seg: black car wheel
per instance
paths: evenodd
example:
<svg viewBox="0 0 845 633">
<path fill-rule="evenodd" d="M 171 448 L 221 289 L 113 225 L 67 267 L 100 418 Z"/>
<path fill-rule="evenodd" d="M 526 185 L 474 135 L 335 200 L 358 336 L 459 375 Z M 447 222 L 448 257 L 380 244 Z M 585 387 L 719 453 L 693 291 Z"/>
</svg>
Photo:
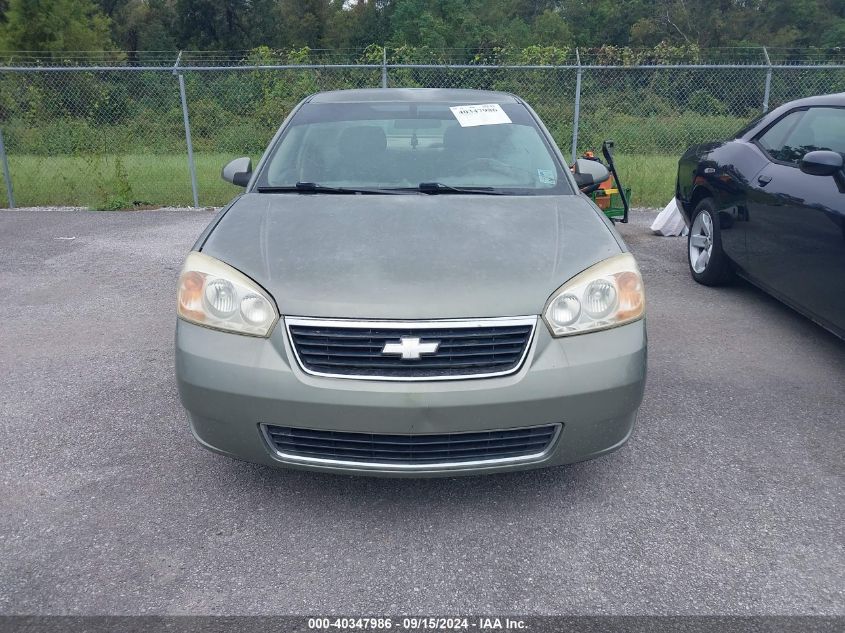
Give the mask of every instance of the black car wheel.
<svg viewBox="0 0 845 633">
<path fill-rule="evenodd" d="M 695 208 L 688 238 L 688 245 L 689 265 L 692 276 L 699 283 L 710 286 L 723 284 L 731 279 L 733 272 L 730 262 L 722 249 L 719 219 L 712 199 L 706 198 L 699 202 Z"/>
</svg>

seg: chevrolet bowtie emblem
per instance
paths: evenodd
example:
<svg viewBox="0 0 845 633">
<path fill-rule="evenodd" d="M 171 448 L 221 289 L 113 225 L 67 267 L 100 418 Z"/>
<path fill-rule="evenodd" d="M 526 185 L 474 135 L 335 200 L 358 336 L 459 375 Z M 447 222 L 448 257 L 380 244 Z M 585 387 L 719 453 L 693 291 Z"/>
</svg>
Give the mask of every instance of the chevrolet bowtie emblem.
<svg viewBox="0 0 845 633">
<path fill-rule="evenodd" d="M 422 343 L 420 338 L 408 337 L 401 337 L 399 343 L 386 343 L 381 354 L 400 354 L 402 359 L 413 360 L 421 359 L 421 354 L 434 354 L 439 347 L 440 342 L 432 342 Z"/>
</svg>

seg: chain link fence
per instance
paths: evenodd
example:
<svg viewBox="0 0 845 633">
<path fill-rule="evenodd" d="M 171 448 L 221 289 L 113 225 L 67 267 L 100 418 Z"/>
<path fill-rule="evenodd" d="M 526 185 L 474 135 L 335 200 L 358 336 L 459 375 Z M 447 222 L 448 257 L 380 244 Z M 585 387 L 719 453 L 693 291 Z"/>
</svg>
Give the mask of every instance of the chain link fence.
<svg viewBox="0 0 845 633">
<path fill-rule="evenodd" d="M 845 64 L 795 66 L 772 64 L 602 66 L 594 63 L 547 66 L 502 66 L 478 64 L 395 64 L 385 63 L 214 66 L 194 64 L 188 66 L 0 67 L 0 126 L 10 173 L 9 206 L 40 205 L 79 205 L 102 209 L 168 205 L 220 206 L 239 191 L 218 178 L 221 166 L 235 156 L 249 155 L 257 159 L 289 110 L 305 96 L 322 90 L 389 87 L 470 88 L 509 91 L 522 97 L 535 108 L 566 155 L 598 148 L 606 137 L 615 140 L 623 178 L 634 188 L 635 202 L 654 205 L 671 197 L 675 160 L 688 145 L 727 137 L 764 110 L 803 96 L 845 91 Z"/>
</svg>

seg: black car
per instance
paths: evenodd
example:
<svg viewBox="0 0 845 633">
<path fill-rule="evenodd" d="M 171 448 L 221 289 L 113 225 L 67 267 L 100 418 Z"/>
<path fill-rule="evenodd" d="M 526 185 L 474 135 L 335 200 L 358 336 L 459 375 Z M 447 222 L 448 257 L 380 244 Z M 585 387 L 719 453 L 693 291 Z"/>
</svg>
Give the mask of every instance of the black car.
<svg viewBox="0 0 845 633">
<path fill-rule="evenodd" d="M 696 281 L 709 286 L 724 283 L 737 273 L 836 334 L 845 339 L 845 167 L 845 93 L 795 100 L 757 118 L 729 140 L 690 147 L 679 161 L 676 195 L 679 208 L 689 229 L 688 248 L 690 272 Z"/>
</svg>

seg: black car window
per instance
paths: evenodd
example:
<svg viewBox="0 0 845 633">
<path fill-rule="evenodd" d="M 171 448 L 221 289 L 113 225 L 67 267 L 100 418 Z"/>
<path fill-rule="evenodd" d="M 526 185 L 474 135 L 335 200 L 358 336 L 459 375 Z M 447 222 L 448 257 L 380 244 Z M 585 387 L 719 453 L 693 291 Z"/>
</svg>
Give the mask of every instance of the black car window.
<svg viewBox="0 0 845 633">
<path fill-rule="evenodd" d="M 829 150 L 838 152 L 845 156 L 845 109 L 830 107 L 813 107 L 806 110 L 792 112 L 781 119 L 757 140 L 760 144 L 774 160 L 797 165 L 801 158 L 808 152 L 818 150 Z"/>
<path fill-rule="evenodd" d="M 787 138 L 800 120 L 805 115 L 805 110 L 797 110 L 786 115 L 777 121 L 758 137 L 757 141 L 762 148 L 775 160 L 781 160 L 780 154 L 785 145 Z"/>
</svg>

